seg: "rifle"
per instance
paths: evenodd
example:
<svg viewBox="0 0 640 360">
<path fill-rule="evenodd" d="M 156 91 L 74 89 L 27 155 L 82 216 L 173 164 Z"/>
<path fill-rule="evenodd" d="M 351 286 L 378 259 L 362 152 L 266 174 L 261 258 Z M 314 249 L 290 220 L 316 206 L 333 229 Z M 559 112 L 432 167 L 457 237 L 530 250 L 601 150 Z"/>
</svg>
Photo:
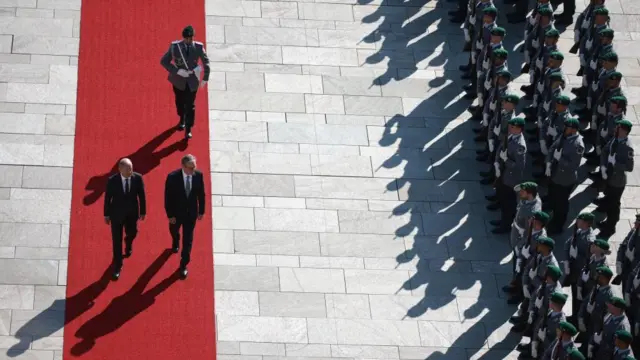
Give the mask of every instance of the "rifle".
<svg viewBox="0 0 640 360">
<path fill-rule="evenodd" d="M 573 45 L 569 51 L 572 54 L 577 54 L 578 50 L 580 46 L 580 40 Z"/>
</svg>

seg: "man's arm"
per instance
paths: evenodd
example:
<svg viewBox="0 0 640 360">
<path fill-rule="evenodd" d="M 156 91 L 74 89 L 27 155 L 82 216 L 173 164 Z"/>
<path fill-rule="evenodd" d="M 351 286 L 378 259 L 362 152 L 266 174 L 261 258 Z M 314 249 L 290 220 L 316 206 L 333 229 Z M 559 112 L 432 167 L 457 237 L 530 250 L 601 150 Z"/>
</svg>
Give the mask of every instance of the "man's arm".
<svg viewBox="0 0 640 360">
<path fill-rule="evenodd" d="M 111 203 L 113 196 L 111 188 L 111 179 L 110 177 L 107 181 L 105 193 L 104 207 L 103 214 L 104 217 L 109 217 L 111 213 Z"/>
<path fill-rule="evenodd" d="M 203 43 L 201 47 L 200 57 L 203 64 L 204 70 L 203 81 L 209 81 L 210 71 L 210 61 L 207 54 Z"/>
<path fill-rule="evenodd" d="M 168 175 L 165 184 L 164 205 L 165 210 L 167 218 L 171 218 L 175 217 L 175 214 L 173 213 L 174 209 L 171 199 L 171 175 Z"/>
<path fill-rule="evenodd" d="M 139 209 L 141 217 L 146 215 L 146 199 L 145 188 L 143 178 L 141 175 L 138 175 L 140 186 L 138 194 L 139 201 L 139 205 L 140 209 Z"/>
<path fill-rule="evenodd" d="M 203 216 L 205 213 L 206 206 L 205 185 L 204 176 L 201 172 L 200 176 L 201 182 L 200 190 L 197 196 L 198 202 L 198 215 Z"/>
<path fill-rule="evenodd" d="M 172 43 L 166 53 L 162 56 L 160 63 L 168 72 L 172 74 L 176 74 L 179 68 L 172 63 L 173 57 L 172 50 L 173 52 L 173 45 Z"/>
</svg>

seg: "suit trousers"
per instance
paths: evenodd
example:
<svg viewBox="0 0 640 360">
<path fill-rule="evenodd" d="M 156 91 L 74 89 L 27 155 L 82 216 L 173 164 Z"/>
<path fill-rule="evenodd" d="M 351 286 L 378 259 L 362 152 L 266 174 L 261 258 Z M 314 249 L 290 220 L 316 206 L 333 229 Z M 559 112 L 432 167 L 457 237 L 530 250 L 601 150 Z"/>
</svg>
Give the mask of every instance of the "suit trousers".
<svg viewBox="0 0 640 360">
<path fill-rule="evenodd" d="M 608 230 L 615 230 L 616 225 L 620 219 L 620 214 L 621 198 L 626 187 L 614 187 L 607 184 L 603 191 L 604 195 L 602 207 L 604 208 L 607 217 L 605 221 L 607 231 Z"/>
<path fill-rule="evenodd" d="M 501 222 L 503 225 L 512 223 L 515 217 L 517 205 L 517 197 L 513 187 L 505 185 L 500 180 L 496 187 L 496 194 L 498 198 L 501 209 Z"/>
<path fill-rule="evenodd" d="M 169 226 L 172 239 L 172 248 L 179 248 L 180 236 L 180 230 L 182 227 L 182 243 L 181 260 L 180 265 L 183 269 L 189 264 L 190 260 L 190 255 L 192 247 L 194 230 L 196 222 L 196 219 L 176 219 L 176 223 Z"/>
<path fill-rule="evenodd" d="M 115 221 L 111 220 L 112 247 L 113 249 L 113 266 L 119 269 L 122 267 L 123 257 L 122 240 L 123 242 L 123 229 L 124 231 L 124 240 L 126 248 L 130 248 L 137 234 L 137 216 L 133 215 L 129 215 L 120 220 Z"/>
<path fill-rule="evenodd" d="M 557 184 L 553 182 L 550 182 L 548 188 L 548 194 L 547 198 L 549 201 L 548 209 L 553 212 L 552 218 L 547 226 L 550 229 L 561 229 L 565 224 L 569 210 L 569 199 L 575 185 L 570 185 L 566 186 Z"/>
<path fill-rule="evenodd" d="M 174 86 L 173 89 L 175 97 L 175 103 L 177 112 L 180 119 L 180 123 L 185 125 L 189 131 L 194 126 L 195 116 L 195 102 L 197 91 L 192 91 L 187 84 L 184 90 L 180 90 Z"/>
</svg>

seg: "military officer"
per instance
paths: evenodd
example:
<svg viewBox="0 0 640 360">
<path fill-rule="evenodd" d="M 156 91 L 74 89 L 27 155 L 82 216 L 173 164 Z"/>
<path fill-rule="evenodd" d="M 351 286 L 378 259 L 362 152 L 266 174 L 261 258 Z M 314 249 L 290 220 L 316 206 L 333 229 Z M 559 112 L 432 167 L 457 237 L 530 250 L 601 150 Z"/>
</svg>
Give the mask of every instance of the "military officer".
<svg viewBox="0 0 640 360">
<path fill-rule="evenodd" d="M 619 61 L 618 56 L 615 52 L 610 52 L 603 55 L 600 58 L 601 67 L 597 75 L 591 83 L 586 92 L 587 93 L 585 101 L 586 102 L 586 106 L 580 109 L 576 109 L 574 113 L 580 116 L 586 122 L 591 121 L 590 117 L 593 113 L 595 102 L 600 99 L 601 95 L 607 91 L 610 82 L 608 79 L 612 74 L 617 73 L 616 69 Z M 582 101 L 581 97 L 576 99 L 578 102 Z"/>
<path fill-rule="evenodd" d="M 513 264 L 513 279 L 509 285 L 503 287 L 503 291 L 512 294 L 508 301 L 509 304 L 519 304 L 524 298 L 523 287 L 525 283 L 529 283 L 528 278 L 523 279 L 523 274 L 530 270 L 537 254 L 537 240 L 541 237 L 546 237 L 546 231 L 544 228 L 550 217 L 548 214 L 542 211 L 533 211 L 531 216 L 527 221 L 527 229 L 523 237 L 518 239 L 514 248 L 512 260 Z M 521 206 L 518 210 L 516 217 L 521 216 L 526 216 L 525 212 L 531 211 L 529 207 L 525 205 L 525 209 Z"/>
<path fill-rule="evenodd" d="M 640 262 L 640 214 L 636 214 L 634 226 L 626 236 L 618 248 L 616 259 L 616 272 L 622 283 L 622 288 L 626 289 L 629 285 L 627 280 L 632 272 Z"/>
<path fill-rule="evenodd" d="M 590 256 L 585 267 L 581 271 L 577 284 L 577 290 L 578 300 L 582 301 L 583 299 L 587 297 L 593 288 L 597 283 L 599 274 L 598 274 L 597 269 L 602 266 L 606 265 L 606 257 L 610 252 L 610 246 L 606 240 L 597 238 L 590 246 L 589 250 Z"/>
<path fill-rule="evenodd" d="M 564 56 L 560 51 L 555 51 L 549 55 L 549 60 L 543 76 L 540 79 L 536 86 L 533 96 L 533 104 L 525 109 L 525 113 L 529 116 L 536 116 L 539 106 L 544 100 L 549 98 L 544 96 L 552 89 L 552 77 L 554 82 L 558 81 L 557 75 L 551 76 L 557 73 L 562 74 L 562 78 L 564 79 L 564 75 L 562 71 L 562 65 L 564 61 Z"/>
<path fill-rule="evenodd" d="M 590 127 L 595 132 L 600 124 L 608 113 L 610 102 L 609 104 L 610 99 L 616 96 L 623 95 L 620 85 L 622 74 L 618 72 L 612 72 L 607 78 L 605 82 L 605 87 L 603 91 L 598 93 L 598 97 L 592 105 L 591 112 Z"/>
<path fill-rule="evenodd" d="M 520 89 L 526 94 L 528 94 L 528 100 L 532 99 L 534 88 L 545 72 L 549 59 L 550 54 L 558 50 L 557 44 L 560 34 L 557 29 L 553 28 L 546 31 L 545 35 L 544 44 L 534 56 L 529 67 L 527 63 L 522 70 L 523 74 L 526 69 L 530 74 L 529 85 L 523 85 Z"/>
<path fill-rule="evenodd" d="M 486 126 L 487 138 L 487 148 L 478 154 L 476 161 L 486 161 L 490 159 L 495 159 L 495 153 L 496 147 L 499 143 L 501 138 L 508 130 L 508 122 L 514 117 L 515 109 L 519 102 L 520 97 L 514 94 L 508 94 L 505 89 L 505 93 L 500 92 L 496 103 L 499 104 L 492 117 L 490 122 Z M 507 71 L 499 72 L 499 80 L 506 76 Z M 484 120 L 483 121 L 483 127 L 485 127 Z"/>
<path fill-rule="evenodd" d="M 599 39 L 598 39 L 600 31 L 608 27 L 609 15 L 609 11 L 603 6 L 593 10 L 594 19 L 593 17 L 593 24 L 581 39 L 580 46 L 580 63 L 581 67 L 578 76 L 582 76 L 589 64 L 587 63 L 596 47 L 599 43 Z"/>
<path fill-rule="evenodd" d="M 485 8 L 494 6 L 492 0 L 468 0 L 467 15 L 464 22 L 463 29 L 465 40 L 464 51 L 470 51 L 473 55 L 473 50 L 475 39 L 481 29 L 483 16 L 483 11 Z M 471 63 L 472 58 L 470 56 L 469 61 L 469 67 L 475 64 L 475 62 Z M 462 71 L 469 71 L 470 69 L 461 68 Z"/>
<path fill-rule="evenodd" d="M 525 24 L 524 39 L 527 39 L 529 35 L 535 28 L 538 22 L 538 9 L 542 7 L 550 7 L 553 12 L 553 7 L 549 0 L 537 0 L 532 10 L 527 17 L 527 20 Z"/>
<path fill-rule="evenodd" d="M 614 342 L 615 347 L 611 356 L 601 358 L 604 360 L 625 360 L 633 356 L 633 352 L 631 346 L 633 340 L 633 336 L 630 331 L 624 330 L 617 330 L 614 337 L 615 344 Z M 596 358 L 596 359 L 600 360 L 600 358 Z"/>
<path fill-rule="evenodd" d="M 478 104 L 484 105 L 485 101 L 496 84 L 497 78 L 497 73 L 508 69 L 507 65 L 508 51 L 504 49 L 498 49 L 493 52 L 493 66 L 487 71 L 478 74 L 476 91 L 474 95 L 478 97 Z M 474 121 L 482 119 L 482 107 L 473 114 Z"/>
<path fill-rule="evenodd" d="M 471 83 L 462 87 L 467 93 L 464 98 L 471 99 L 475 99 L 479 94 L 478 89 L 484 86 L 480 80 L 482 73 L 477 73 L 478 68 L 477 61 L 485 42 L 489 44 L 491 30 L 496 27 L 495 20 L 497 16 L 497 9 L 493 6 L 488 6 L 483 8 L 482 13 L 482 25 L 478 30 L 472 42 L 472 47 L 470 55 L 470 60 L 469 69 L 467 75 L 463 74 L 462 78 L 471 78 Z"/>
<path fill-rule="evenodd" d="M 527 33 L 527 36 L 524 40 L 524 50 L 525 64 L 520 71 L 523 73 L 528 73 L 531 68 L 535 65 L 536 54 L 542 49 L 545 43 L 546 36 L 546 32 L 553 29 L 553 9 L 548 5 L 544 5 L 537 8 L 537 16 L 538 20 L 534 26 L 531 32 Z"/>
<path fill-rule="evenodd" d="M 640 352 L 640 273 L 640 265 L 637 265 L 631 272 L 627 278 L 623 292 L 625 300 L 627 304 L 627 315 L 633 327 L 634 340 L 632 346 L 634 353 L 639 354 Z"/>
<path fill-rule="evenodd" d="M 586 354 L 589 341 L 595 334 L 600 332 L 604 323 L 604 317 L 607 312 L 607 308 L 606 303 L 610 300 L 613 295 L 610 284 L 613 273 L 611 269 L 606 266 L 597 267 L 597 284 L 591 291 L 581 304 L 581 308 L 578 314 L 578 327 L 587 341 L 582 341 L 581 351 Z"/>
<path fill-rule="evenodd" d="M 564 134 L 556 140 L 549 150 L 546 161 L 545 175 L 551 179 L 548 188 L 549 209 L 553 212 L 553 216 L 548 226 L 548 232 L 551 234 L 557 234 L 563 231 L 564 225 L 569 209 L 569 199 L 570 195 L 578 181 L 578 170 L 585 148 L 582 136 L 578 133 L 580 124 L 577 118 L 567 119 L 564 123 Z"/>
<path fill-rule="evenodd" d="M 555 108 L 543 122 L 539 128 L 539 133 L 538 137 L 540 150 L 539 151 L 539 156 L 548 156 L 548 148 L 557 140 L 558 136 L 564 134 L 564 123 L 570 117 L 569 106 L 571 101 L 569 97 L 565 95 L 560 95 L 555 97 Z"/>
<path fill-rule="evenodd" d="M 546 349 L 542 357 L 542 360 L 553 360 L 560 359 L 558 360 L 572 359 L 570 355 L 574 350 L 577 351 L 573 338 L 578 332 L 574 325 L 566 321 L 559 322 L 555 338 Z M 584 357 L 580 358 L 584 360 Z"/>
<path fill-rule="evenodd" d="M 192 137 L 191 130 L 194 125 L 195 117 L 195 101 L 198 88 L 206 86 L 209 79 L 210 69 L 208 57 L 205 50 L 204 44 L 193 40 L 195 33 L 193 27 L 190 25 L 183 29 L 182 34 L 183 39 L 172 42 L 169 48 L 161 59 L 161 65 L 166 69 L 169 74 L 168 79 L 172 84 L 175 97 L 176 108 L 179 118 L 178 128 L 181 130 L 186 129 L 184 138 L 188 139 Z M 198 64 L 199 60 L 202 62 L 202 66 Z"/>
<path fill-rule="evenodd" d="M 536 140 L 535 136 L 539 135 L 540 129 L 544 128 L 544 123 L 549 119 L 556 107 L 555 101 L 558 97 L 562 96 L 562 92 L 565 86 L 565 80 L 562 74 L 558 72 L 549 75 L 549 85 L 535 111 L 529 115 L 528 120 L 537 119 L 536 124 L 536 128 L 532 129 L 531 133 L 535 137 L 531 140 Z M 549 143 L 546 145 L 550 146 L 553 143 Z M 541 165 L 539 160 L 536 164 Z M 544 158 L 538 158 L 542 160 Z"/>
<path fill-rule="evenodd" d="M 598 8 L 604 6 L 605 0 L 590 0 L 589 4 L 578 17 L 575 24 L 574 31 L 574 42 L 579 46 L 581 40 L 590 29 L 592 24 L 593 16 L 593 11 Z M 571 53 L 576 53 L 578 49 L 576 51 Z M 573 46 L 576 48 L 576 45 Z"/>
<path fill-rule="evenodd" d="M 562 309 L 567 300 L 567 295 L 561 292 L 554 292 L 550 298 L 548 311 L 540 316 L 534 325 L 530 344 L 519 344 L 518 347 L 523 350 L 524 356 L 528 352 L 531 359 L 538 359 L 540 354 L 544 354 L 545 350 L 558 338 L 558 332 L 562 332 L 560 324 L 566 321 L 566 316 Z"/>
<path fill-rule="evenodd" d="M 618 331 L 622 330 L 628 333 L 631 329 L 629 322 L 624 312 L 626 308 L 626 302 L 621 298 L 612 296 L 606 304 L 608 313 L 604 318 L 602 329 L 594 333 L 590 340 L 588 347 L 588 352 L 587 356 L 596 360 L 610 360 L 616 348 L 616 335 Z"/>
<path fill-rule="evenodd" d="M 493 61 L 493 51 L 503 48 L 503 41 L 507 31 L 503 27 L 494 26 L 485 28 L 489 31 L 489 35 L 487 38 L 479 39 L 479 43 L 476 45 L 482 45 L 478 54 L 476 61 L 476 74 L 487 71 L 489 70 Z M 470 79 L 470 72 L 463 75 L 463 79 Z"/>
<path fill-rule="evenodd" d="M 582 296 L 578 297 L 578 281 L 591 256 L 591 246 L 596 240 L 594 229 L 592 227 L 595 217 L 594 213 L 585 212 L 577 215 L 576 223 L 572 237 L 565 244 L 565 257 L 566 259 L 563 263 L 565 277 L 564 285 L 570 286 L 572 298 L 572 317 L 577 318 L 580 307 Z"/>
<path fill-rule="evenodd" d="M 492 231 L 495 233 L 506 233 L 512 230 L 509 225 L 514 219 L 517 207 L 516 198 L 514 191 L 514 187 L 522 182 L 524 175 L 524 171 L 526 164 L 526 156 L 527 146 L 524 138 L 522 132 L 524 125 L 524 119 L 516 117 L 509 120 L 508 136 L 504 137 L 498 147 L 494 164 L 495 174 L 497 179 L 496 184 L 496 190 L 501 210 L 501 225 Z"/>
<path fill-rule="evenodd" d="M 588 159 L 587 164 L 590 165 L 599 165 L 600 159 L 602 152 L 602 147 L 606 145 L 614 136 L 617 121 L 623 120 L 626 114 L 627 100 L 624 95 L 619 95 L 611 98 L 609 102 L 609 112 L 602 122 L 598 125 L 598 129 L 595 135 L 596 140 L 594 150 L 584 156 Z"/>
<path fill-rule="evenodd" d="M 496 76 L 495 84 L 492 89 L 488 93 L 488 99 L 484 103 L 482 108 L 474 109 L 474 118 L 479 116 L 483 119 L 481 124 L 482 126 L 482 130 L 475 140 L 478 141 L 486 141 L 489 135 L 488 126 L 490 121 L 491 121 L 501 113 L 502 100 L 509 92 L 509 84 L 512 78 L 512 74 L 507 70 L 501 70 L 496 73 L 495 78 Z"/>
<path fill-rule="evenodd" d="M 588 66 L 582 78 L 582 87 L 571 90 L 577 96 L 580 101 L 584 100 L 588 92 L 589 86 L 596 80 L 601 69 L 601 63 L 603 55 L 613 51 L 613 45 L 612 43 L 614 35 L 614 30 L 610 28 L 605 28 L 599 31 L 598 38 L 599 42 L 598 45 L 590 55 L 590 57 L 587 62 Z"/>
<path fill-rule="evenodd" d="M 562 275 L 561 269 L 557 266 L 557 260 L 555 265 L 547 265 L 545 273 L 541 283 L 532 296 L 528 304 L 528 318 L 526 323 L 522 322 L 514 326 L 511 331 L 516 332 L 525 331 L 529 329 L 533 330 L 534 324 L 539 321 L 542 316 L 548 312 L 550 299 L 553 293 L 562 291 L 559 281 L 561 279 Z M 538 238 L 539 243 L 553 248 L 554 243 L 552 239 L 548 238 Z M 536 335 L 534 332 L 532 338 Z"/>
<path fill-rule="evenodd" d="M 605 183 L 604 194 L 604 198 L 597 199 L 598 211 L 602 211 L 607 215 L 606 220 L 599 224 L 600 234 L 601 237 L 609 237 L 615 233 L 615 227 L 620 217 L 621 198 L 627 183 L 627 173 L 633 171 L 634 167 L 634 149 L 632 144 L 628 137 L 632 127 L 631 121 L 626 120 L 620 120 L 616 122 L 617 125 L 615 138 L 613 139 L 603 148 L 601 157 L 600 168 L 602 178 Z"/>
</svg>

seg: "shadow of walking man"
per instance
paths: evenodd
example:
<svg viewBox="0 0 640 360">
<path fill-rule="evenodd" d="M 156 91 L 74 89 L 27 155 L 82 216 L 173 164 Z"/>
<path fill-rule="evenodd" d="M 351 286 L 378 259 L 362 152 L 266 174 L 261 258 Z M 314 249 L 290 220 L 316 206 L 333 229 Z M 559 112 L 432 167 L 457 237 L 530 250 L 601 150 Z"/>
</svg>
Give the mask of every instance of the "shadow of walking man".
<svg viewBox="0 0 640 360">
<path fill-rule="evenodd" d="M 171 256 L 171 251 L 167 249 L 149 266 L 136 282 L 132 288 L 121 296 L 114 298 L 111 302 L 101 313 L 90 319 L 78 329 L 75 336 L 82 340 L 71 348 L 71 353 L 75 356 L 79 356 L 86 353 L 91 350 L 99 338 L 115 331 L 127 322 L 154 304 L 156 297 L 167 289 L 179 279 L 179 273 L 175 272 L 152 288 L 146 291 L 144 290 L 153 278 Z"/>
</svg>

